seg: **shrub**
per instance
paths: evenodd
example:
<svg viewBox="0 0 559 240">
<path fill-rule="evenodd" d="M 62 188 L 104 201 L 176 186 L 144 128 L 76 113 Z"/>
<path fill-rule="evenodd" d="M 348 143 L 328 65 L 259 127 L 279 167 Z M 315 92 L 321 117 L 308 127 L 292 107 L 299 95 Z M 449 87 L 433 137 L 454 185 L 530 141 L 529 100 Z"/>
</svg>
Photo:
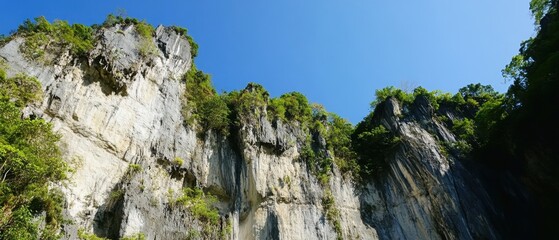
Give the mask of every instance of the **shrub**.
<svg viewBox="0 0 559 240">
<path fill-rule="evenodd" d="M 201 221 L 211 225 L 216 226 L 219 224 L 219 213 L 217 209 L 213 205 L 217 202 L 217 198 L 213 195 L 204 193 L 201 189 L 197 188 L 192 189 L 187 187 L 183 189 L 183 195 L 177 199 L 176 198 L 176 203 L 183 207 L 187 208 L 193 215 Z"/>
<path fill-rule="evenodd" d="M 4 46 L 7 43 L 11 40 L 11 38 L 7 36 L 3 35 L 5 34 L 0 34 L 0 47 Z"/>
<path fill-rule="evenodd" d="M 422 96 L 426 97 L 429 102 L 435 111 L 439 108 L 438 97 L 439 99 L 440 92 L 436 91 L 428 92 L 425 88 L 421 87 L 416 87 L 418 88 L 414 89 L 413 96 L 414 99 L 418 97 L 418 96 Z"/>
<path fill-rule="evenodd" d="M 123 197 L 125 193 L 124 190 L 120 189 L 116 190 L 114 190 L 110 192 L 109 197 L 110 200 L 114 202 L 115 201 L 117 201 Z"/>
<path fill-rule="evenodd" d="M 461 139 L 470 142 L 475 140 L 475 130 L 474 121 L 470 119 L 466 118 L 465 118 L 461 120 L 454 120 L 452 129 L 453 133 L 459 137 Z"/>
<path fill-rule="evenodd" d="M 52 126 L 48 123 L 41 119 L 21 119 L 21 111 L 24 106 L 37 99 L 36 96 L 40 96 L 41 88 L 37 81 L 24 75 L 18 75 L 13 78 L 6 78 L 5 74 L 0 74 L 0 175 L 3 179 L 0 183 L 0 225 L 0 239 L 35 239 L 39 238 L 48 239 L 56 238 L 58 229 L 62 220 L 62 197 L 60 192 L 49 188 L 49 184 L 67 179 L 68 167 L 61 157 L 61 153 L 57 145 L 60 137 L 52 132 Z M 37 214 L 42 212 L 46 213 L 44 229 L 39 233 L 37 227 Z"/>
<path fill-rule="evenodd" d="M 476 114 L 475 119 L 476 129 L 476 135 L 478 136 L 478 140 L 483 142 L 484 145 L 492 135 L 495 130 L 497 123 L 501 121 L 507 117 L 507 113 L 504 107 L 503 98 L 497 98 L 488 101 L 483 104 L 480 108 Z"/>
<path fill-rule="evenodd" d="M 173 162 L 174 164 L 178 166 L 182 166 L 184 164 L 184 160 L 183 159 L 179 157 L 175 157 L 174 161 Z"/>
<path fill-rule="evenodd" d="M 337 239 L 343 239 L 341 224 L 339 220 L 340 216 L 339 210 L 336 207 L 334 198 L 330 190 L 325 190 L 322 199 L 322 204 L 326 213 L 326 219 L 332 224 L 337 235 Z"/>
<path fill-rule="evenodd" d="M 144 39 L 151 39 L 152 38 L 154 33 L 154 29 L 152 25 L 145 22 L 146 21 L 142 21 L 136 24 L 135 23 L 135 28 L 139 36 Z"/>
<path fill-rule="evenodd" d="M 153 40 L 154 29 L 152 25 L 149 24 L 144 21 L 135 24 L 135 29 L 140 38 L 139 48 L 139 54 L 143 57 L 149 57 L 157 54 L 157 48 Z"/>
<path fill-rule="evenodd" d="M 182 112 L 184 118 L 187 123 L 199 122 L 201 125 L 204 131 L 211 129 L 218 131 L 222 134 L 227 135 L 229 131 L 231 110 L 229 108 L 228 103 L 231 99 L 227 96 L 218 96 L 212 85 L 210 76 L 199 70 L 193 65 L 192 67 L 185 75 L 186 86 L 185 97 L 187 101 L 184 105 Z"/>
<path fill-rule="evenodd" d="M 92 233 L 86 233 L 84 229 L 83 228 L 79 228 L 81 229 L 78 229 L 78 238 L 81 240 L 106 240 L 108 239 L 104 238 L 99 237 Z"/>
<path fill-rule="evenodd" d="M 194 58 L 197 56 L 199 47 L 198 45 L 191 36 L 187 35 L 186 36 L 187 40 L 189 43 L 191 50 L 190 48 L 190 52 L 193 59 Z"/>
<path fill-rule="evenodd" d="M 175 33 L 182 36 L 186 36 L 188 31 L 187 29 L 182 27 L 177 26 L 173 26 L 171 27 L 175 32 Z"/>
<path fill-rule="evenodd" d="M 42 91 L 40 83 L 36 78 L 23 74 L 17 74 L 14 78 L 6 79 L 5 73 L 2 69 L 2 73 L 0 75 L 5 75 L 0 77 L 0 96 L 9 97 L 11 101 L 15 103 L 17 107 L 22 107 L 27 104 L 35 102 L 40 100 L 42 95 Z"/>
<path fill-rule="evenodd" d="M 357 126 L 351 137 L 353 150 L 357 153 L 357 157 L 360 168 L 361 175 L 365 176 L 369 176 L 374 173 L 382 171 L 387 164 L 385 159 L 388 152 L 399 143 L 400 139 L 381 125 L 374 125 L 372 121 L 373 113 L 371 113 L 361 122 Z"/>
<path fill-rule="evenodd" d="M 326 135 L 327 145 L 329 150 L 333 152 L 335 159 L 336 164 L 340 169 L 344 173 L 350 172 L 358 174 L 359 168 L 355 160 L 356 155 L 352 148 L 351 137 L 352 132 L 353 133 L 354 129 L 351 123 L 335 114 L 331 113 L 330 112 L 328 120 L 328 130 Z"/>
<path fill-rule="evenodd" d="M 237 111 L 241 117 L 249 117 L 255 115 L 259 115 L 261 108 L 265 107 L 269 99 L 269 94 L 261 85 L 254 83 L 249 83 L 245 89 L 240 93 L 236 102 L 236 107 Z"/>
<path fill-rule="evenodd" d="M 45 49 L 48 43 L 50 42 L 49 37 L 44 33 L 40 32 L 27 36 L 24 43 L 20 46 L 20 52 L 27 58 L 33 60 L 37 60 L 42 61 L 45 54 Z"/>
<path fill-rule="evenodd" d="M 126 236 L 120 239 L 123 240 L 145 240 L 146 238 L 144 234 L 142 233 L 137 233 L 135 234 L 134 234 L 130 236 Z"/>
<path fill-rule="evenodd" d="M 296 92 L 290 92 L 292 93 L 283 94 L 278 98 L 272 99 L 267 109 L 269 114 L 274 118 L 280 119 L 284 121 L 297 121 L 300 123 L 305 123 L 309 121 L 312 117 L 312 109 L 307 99 L 303 94 Z"/>
<path fill-rule="evenodd" d="M 177 26 L 172 26 L 171 28 L 179 35 L 185 37 L 189 43 L 190 49 L 191 57 L 194 58 L 197 56 L 199 47 L 192 37 L 187 34 L 188 32 L 189 31 L 185 28 Z"/>
<path fill-rule="evenodd" d="M 70 25 L 65 21 L 58 20 L 51 24 L 43 17 L 37 17 L 34 22 L 28 19 L 23 24 L 19 26 L 17 34 L 23 35 L 25 37 L 26 41 L 21 45 L 20 50 L 24 55 L 26 57 L 33 60 L 43 60 L 45 52 L 54 46 L 69 47 L 72 54 L 76 56 L 80 56 L 84 55 L 92 49 L 94 44 L 93 29 L 90 27 L 80 24 L 76 24 Z"/>
<path fill-rule="evenodd" d="M 398 89 L 392 86 L 388 87 L 387 87 L 375 91 L 376 99 L 370 104 L 373 109 L 380 103 L 384 101 L 390 97 L 393 97 L 400 101 L 400 104 L 408 104 L 412 102 L 413 100 L 413 95 L 407 93 L 400 89 Z"/>
<path fill-rule="evenodd" d="M 222 134 L 227 136 L 228 132 L 230 123 L 229 117 L 230 111 L 225 100 L 222 96 L 216 95 L 204 102 L 202 104 L 199 111 L 200 116 L 205 129 L 212 129 L 218 131 Z"/>
</svg>

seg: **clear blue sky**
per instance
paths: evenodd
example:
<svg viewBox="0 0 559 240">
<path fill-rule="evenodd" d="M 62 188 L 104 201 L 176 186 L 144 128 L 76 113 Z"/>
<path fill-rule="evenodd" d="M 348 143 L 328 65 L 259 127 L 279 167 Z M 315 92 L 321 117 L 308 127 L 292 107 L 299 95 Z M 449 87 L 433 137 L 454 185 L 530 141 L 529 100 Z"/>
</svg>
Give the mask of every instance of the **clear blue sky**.
<svg viewBox="0 0 559 240">
<path fill-rule="evenodd" d="M 533 35 L 533 26 L 528 8 L 530 0 L 478 0 L 460 1 L 438 0 L 408 1 L 342 0 L 290 0 L 272 1 L 242 0 L 206 1 L 174 0 L 142 1 L 138 0 L 74 1 L 39 1 L 19 0 L 2 3 L 0 32 L 5 34 L 14 29 L 25 19 L 43 15 L 49 20 L 60 19 L 86 24 L 101 23 L 108 14 L 124 8 L 129 16 L 144 19 L 153 24 L 185 26 L 200 46 L 199 55 L 196 61 L 199 68 L 212 75 L 216 90 L 227 91 L 244 88 L 248 82 L 260 82 L 274 97 L 290 91 L 301 91 L 312 102 L 322 103 L 329 111 L 335 112 L 354 123 L 358 122 L 367 114 L 376 89 L 392 85 L 398 87 L 418 86 L 452 92 L 465 85 L 479 82 L 492 85 L 503 93 L 507 88 L 499 72 L 517 52 L 521 41 Z"/>
</svg>

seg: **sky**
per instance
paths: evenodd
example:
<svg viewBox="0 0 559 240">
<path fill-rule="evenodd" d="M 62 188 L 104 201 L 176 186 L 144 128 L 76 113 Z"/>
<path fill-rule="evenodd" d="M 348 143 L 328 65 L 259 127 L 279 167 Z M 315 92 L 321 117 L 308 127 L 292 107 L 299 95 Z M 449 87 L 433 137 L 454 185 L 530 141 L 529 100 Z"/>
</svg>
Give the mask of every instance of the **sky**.
<svg viewBox="0 0 559 240">
<path fill-rule="evenodd" d="M 322 104 L 328 110 L 356 123 L 368 114 L 376 89 L 393 86 L 410 90 L 417 86 L 454 93 L 460 88 L 470 83 L 490 84 L 498 91 L 505 92 L 509 84 L 504 81 L 500 71 L 518 51 L 521 42 L 534 35 L 534 26 L 529 10 L 529 0 L 477 0 L 461 1 L 453 0 L 393 1 L 363 0 L 286 0 L 276 1 L 254 0 L 220 1 L 166 0 L 151 1 L 139 0 L 72 1 L 68 0 L 5 1 L 0 19 L 0 34 L 7 34 L 28 18 L 44 16 L 50 21 L 58 19 L 85 24 L 102 23 L 108 13 L 123 13 L 156 25 L 179 25 L 187 28 L 189 33 L 200 46 L 195 62 L 198 68 L 210 74 L 215 87 L 219 92 L 243 89 L 250 81 L 264 85 L 273 98 L 292 91 L 302 92 L 312 102 Z"/>
</svg>

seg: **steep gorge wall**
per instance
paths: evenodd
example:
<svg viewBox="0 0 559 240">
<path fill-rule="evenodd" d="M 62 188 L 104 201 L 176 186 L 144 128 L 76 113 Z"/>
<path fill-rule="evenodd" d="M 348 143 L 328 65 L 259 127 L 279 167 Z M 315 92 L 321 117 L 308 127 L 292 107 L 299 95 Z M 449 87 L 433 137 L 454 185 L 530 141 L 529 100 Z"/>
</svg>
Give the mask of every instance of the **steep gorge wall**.
<svg viewBox="0 0 559 240">
<path fill-rule="evenodd" d="M 210 131 L 200 135 L 195 127 L 186 125 L 180 111 L 185 87 L 180 78 L 193 65 L 188 41 L 169 28 L 159 27 L 152 42 L 158 47 L 156 55 L 144 57 L 139 54 L 140 39 L 132 26 L 116 26 L 98 31 L 99 41 L 86 58 L 73 58 L 67 50 L 51 56 L 52 62 L 46 64 L 26 59 L 19 50 L 24 38 L 16 38 L 0 48 L 0 56 L 8 63 L 10 75 L 22 72 L 38 77 L 44 89 L 43 102 L 26 109 L 24 115 L 41 117 L 53 123 L 57 132 L 61 134 L 66 158 L 76 169 L 66 184 L 60 186 L 66 197 L 65 214 L 73 222 L 64 226 L 65 238 L 76 239 L 78 228 L 112 240 L 142 232 L 148 239 L 181 239 L 204 232 L 204 224 L 187 210 L 172 205 L 183 187 L 200 187 L 217 196 L 221 218 L 219 228 L 225 229 L 229 222 L 232 230 L 224 237 L 234 239 L 336 239 L 337 233 L 326 217 L 322 200 L 325 193 L 323 187 L 299 157 L 306 133 L 295 123 L 269 122 L 265 108 L 261 109 L 254 119 L 245 119 L 238 130 L 227 137 Z M 377 115 L 377 121 L 400 136 L 402 141 L 389 156 L 387 170 L 364 186 L 356 185 L 334 168 L 328 185 L 334 198 L 344 239 L 455 239 L 500 238 L 490 217 L 499 214 L 479 179 L 452 154 L 445 154 L 439 143 L 443 141 L 454 142 L 454 136 L 434 118 L 429 102 L 418 99 L 412 109 L 401 109 L 394 99 L 386 101 Z M 219 238 L 219 231 L 205 237 Z"/>
</svg>

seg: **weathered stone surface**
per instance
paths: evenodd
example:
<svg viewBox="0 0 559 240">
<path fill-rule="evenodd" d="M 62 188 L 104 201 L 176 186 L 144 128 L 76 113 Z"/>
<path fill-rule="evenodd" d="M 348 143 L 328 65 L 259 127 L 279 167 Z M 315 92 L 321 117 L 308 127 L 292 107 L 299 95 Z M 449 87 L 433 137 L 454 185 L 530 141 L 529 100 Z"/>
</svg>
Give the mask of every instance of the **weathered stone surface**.
<svg viewBox="0 0 559 240">
<path fill-rule="evenodd" d="M 185 186 L 199 186 L 219 196 L 219 207 L 223 222 L 232 222 L 231 239 L 336 239 L 336 234 L 332 225 L 326 219 L 321 200 L 325 190 L 298 157 L 306 134 L 298 125 L 269 121 L 263 108 L 257 118 L 242 123 L 235 140 L 208 131 L 202 139 L 193 127 L 185 126 L 180 111 L 185 85 L 180 79 L 192 64 L 188 42 L 169 28 L 157 27 L 153 42 L 157 47 L 157 54 L 146 58 L 139 54 L 140 39 L 132 26 L 124 27 L 118 25 L 99 32 L 99 41 L 86 59 L 75 59 L 67 53 L 62 53 L 53 64 L 45 65 L 24 58 L 18 51 L 24 39 L 17 38 L 0 49 L 0 55 L 9 65 L 9 74 L 24 72 L 39 79 L 44 89 L 44 99 L 39 105 L 26 108 L 25 115 L 35 115 L 50 121 L 61 135 L 66 158 L 76 169 L 65 186 L 60 186 L 66 197 L 65 213 L 73 222 L 65 226 L 66 239 L 75 239 L 79 228 L 112 239 L 143 232 L 147 239 L 184 239 L 193 231 L 203 232 L 203 225 L 186 210 L 172 206 L 171 202 Z M 380 106 L 375 121 L 401 136 L 402 142 L 388 158 L 389 170 L 365 186 L 355 186 L 335 168 L 328 183 L 340 213 L 343 239 L 460 239 L 499 238 L 487 216 L 496 214 L 490 199 L 475 175 L 452 156 L 444 153 L 438 143 L 442 141 L 453 142 L 455 137 L 433 117 L 433 109 L 425 99 L 418 99 L 411 109 L 402 110 L 395 99 L 390 99 Z M 130 171 L 130 164 L 140 165 L 139 171 Z M 185 160 L 180 166 L 173 161 L 177 157 Z"/>
</svg>

